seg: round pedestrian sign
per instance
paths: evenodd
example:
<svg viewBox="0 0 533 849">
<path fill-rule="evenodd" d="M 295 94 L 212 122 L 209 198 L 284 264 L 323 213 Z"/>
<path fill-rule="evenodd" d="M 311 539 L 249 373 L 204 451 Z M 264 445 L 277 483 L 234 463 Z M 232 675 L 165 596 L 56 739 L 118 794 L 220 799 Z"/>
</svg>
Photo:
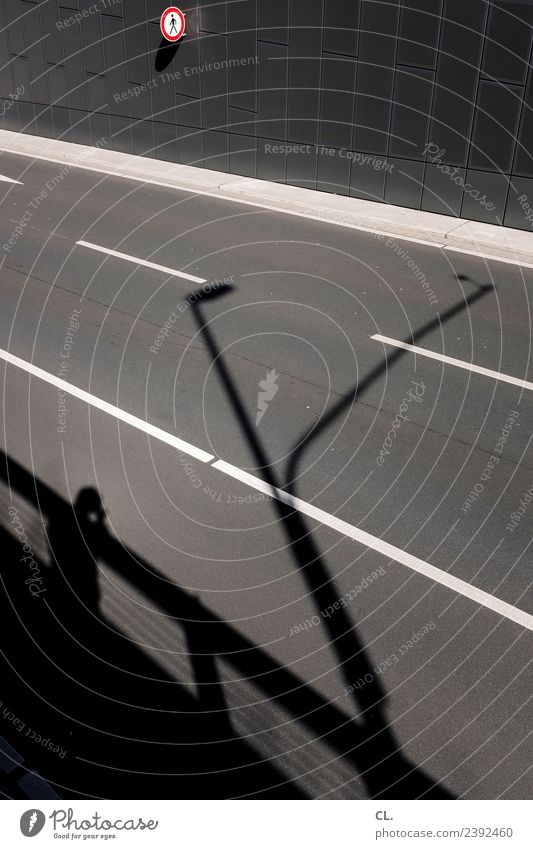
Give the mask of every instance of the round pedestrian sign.
<svg viewBox="0 0 533 849">
<path fill-rule="evenodd" d="M 161 17 L 160 25 L 163 36 L 170 42 L 174 42 L 178 40 L 183 36 L 185 29 L 185 17 L 181 10 L 176 7 L 172 6 L 165 9 Z"/>
</svg>

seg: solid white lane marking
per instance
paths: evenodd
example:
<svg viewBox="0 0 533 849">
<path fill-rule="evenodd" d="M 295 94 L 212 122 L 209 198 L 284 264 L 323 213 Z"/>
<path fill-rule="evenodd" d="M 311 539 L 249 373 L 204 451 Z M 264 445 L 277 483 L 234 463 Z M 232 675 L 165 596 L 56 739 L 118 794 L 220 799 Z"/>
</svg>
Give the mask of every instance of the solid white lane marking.
<svg viewBox="0 0 533 849">
<path fill-rule="evenodd" d="M 456 247 L 451 245 L 445 245 L 444 249 L 448 251 L 452 251 L 469 255 L 494 261 L 502 262 L 528 268 L 533 268 L 533 263 L 530 263 L 522 261 L 489 254 L 484 252 L 480 252 L 463 248 Z M 510 245 L 509 250 L 514 250 Z"/>
<path fill-rule="evenodd" d="M 371 336 L 371 338 L 377 341 L 418 354 L 419 355 L 445 363 L 479 374 L 490 377 L 498 381 L 512 384 L 528 390 L 533 390 L 533 382 L 528 381 L 482 367 L 451 357 L 433 352 L 429 350 L 397 340 L 377 334 Z"/>
<path fill-rule="evenodd" d="M 443 586 L 516 623 L 533 632 L 533 616 L 521 610 L 386 542 L 308 503 L 301 500 L 222 460 L 215 461 L 214 456 L 100 399 L 20 358 L 0 349 L 0 359 L 52 385 L 100 410 L 201 461 L 262 493 L 273 497 L 305 515 L 355 541 L 401 564 Z"/>
<path fill-rule="evenodd" d="M 126 254 L 101 246 L 81 240 L 76 242 L 76 244 L 105 254 L 117 258 L 131 262 L 138 265 L 147 267 L 154 270 L 160 271 L 166 274 L 182 278 L 194 283 L 201 284 L 206 283 L 205 279 L 168 267 Z"/>
<path fill-rule="evenodd" d="M 222 460 L 218 460 L 210 465 L 251 487 L 284 503 L 305 515 L 372 549 L 443 586 L 528 629 L 533 632 L 533 617 L 522 610 L 513 606 L 422 560 L 332 515 L 277 488 L 273 488 L 260 479 Z"/>
<path fill-rule="evenodd" d="M 202 462 L 207 463 L 214 459 L 213 455 L 155 426 L 73 385 L 48 373 L 36 366 L 5 351 L 0 348 L 0 359 L 44 381 L 131 426 L 189 455 Z"/>
<path fill-rule="evenodd" d="M 10 183 L 22 185 L 24 184 L 22 182 L 8 177 L 0 174 L 0 181 L 8 182 Z"/>
</svg>

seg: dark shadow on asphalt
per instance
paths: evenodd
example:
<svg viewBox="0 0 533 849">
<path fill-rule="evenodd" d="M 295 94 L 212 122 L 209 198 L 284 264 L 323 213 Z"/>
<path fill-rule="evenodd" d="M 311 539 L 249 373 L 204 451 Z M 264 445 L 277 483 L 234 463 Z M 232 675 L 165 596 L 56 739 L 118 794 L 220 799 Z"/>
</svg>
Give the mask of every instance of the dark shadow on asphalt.
<svg viewBox="0 0 533 849">
<path fill-rule="evenodd" d="M 12 497 L 23 527 L 32 514 L 40 516 L 48 536 L 49 557 L 34 558 L 30 572 L 12 518 L 6 513 L 0 533 L 3 556 L 0 572 L 0 612 L 9 638 L 1 654 L 2 723 L 0 734 L 65 797 L 130 798 L 303 798 L 306 794 L 280 767 L 275 756 L 263 756 L 253 748 L 253 734 L 246 740 L 234 730 L 218 668 L 221 661 L 305 728 L 306 734 L 332 748 L 351 768 L 370 798 L 451 798 L 447 790 L 403 755 L 385 716 L 386 693 L 375 676 L 357 630 L 342 607 L 324 622 L 347 686 L 370 673 L 372 682 L 357 692 L 355 718 L 321 696 L 316 690 L 197 601 L 109 533 L 100 494 L 92 488 L 81 489 L 72 504 L 0 451 L 0 477 L 8 507 Z M 194 690 L 171 675 L 102 612 L 102 600 L 109 589 L 109 576 L 98 573 L 101 565 L 144 596 L 180 633 L 191 664 Z M 291 550 L 319 610 L 333 606 L 340 594 L 302 516 L 288 505 L 273 501 Z M 190 300 L 202 336 L 246 438 L 269 486 L 279 487 L 267 457 L 202 312 L 204 292 Z M 400 351 L 378 367 L 328 414 L 330 422 L 399 357 Z M 439 322 L 431 322 L 411 337 L 416 343 Z M 141 613 L 126 598 L 122 618 Z M 440 317 L 443 322 L 465 307 L 463 302 Z M 469 305 L 489 290 L 484 286 L 465 302 Z"/>
<path fill-rule="evenodd" d="M 395 348 L 392 353 L 388 352 L 381 363 L 374 368 L 333 406 L 321 419 L 313 429 L 312 434 L 303 433 L 295 441 L 295 446 L 289 455 L 285 486 L 286 490 L 296 496 L 296 484 L 298 472 L 298 465 L 303 454 L 322 431 L 326 429 L 346 410 L 352 405 L 361 399 L 367 389 L 398 361 L 406 356 L 412 356 L 406 349 Z M 417 345 L 434 330 L 447 322 L 495 289 L 494 285 L 486 284 L 478 284 L 465 275 L 459 274 L 455 276 L 460 281 L 469 283 L 476 289 L 473 293 L 449 308 L 428 322 L 401 341 L 408 344 Z"/>
<path fill-rule="evenodd" d="M 215 660 L 226 652 L 247 655 L 255 649 L 194 599 L 110 535 L 100 497 L 95 488 L 82 489 L 72 506 L 2 453 L 0 479 L 11 488 L 22 526 L 8 520 L 0 531 L 3 556 L 0 571 L 0 613 L 8 638 L 0 655 L 1 706 L 6 712 L 0 733 L 24 758 L 28 769 L 36 769 L 63 798 L 195 799 L 200 798 L 305 798 L 305 794 L 268 760 L 233 730 Z M 109 579 L 98 573 L 100 564 L 105 564 L 163 615 L 176 628 L 176 651 L 181 645 L 190 658 L 193 680 L 183 684 L 172 677 L 100 611 L 102 597 L 109 589 Z M 47 563 L 28 552 L 25 564 L 19 528 L 27 528 L 38 512 L 47 530 L 50 556 Z M 143 616 L 143 608 L 124 599 L 120 620 Z M 276 665 L 265 656 L 258 665 L 264 675 L 272 675 Z M 246 677 L 255 664 L 245 661 Z"/>
<path fill-rule="evenodd" d="M 9 638 L 1 652 L 1 699 L 7 714 L 0 733 L 24 757 L 29 769 L 36 769 L 63 797 L 130 798 L 305 798 L 305 793 L 276 766 L 276 757 L 263 757 L 233 731 L 216 662 L 226 660 L 240 677 L 302 724 L 309 735 L 334 749 L 363 779 L 371 796 L 450 798 L 447 792 L 404 758 L 397 748 L 382 713 L 383 693 L 373 684 L 374 706 L 367 694 L 362 714 L 357 722 L 205 607 L 109 533 L 98 493 L 90 488 L 81 491 L 72 505 L 0 451 L 0 479 L 11 492 L 23 525 L 30 520 L 26 504 L 41 516 L 48 530 L 51 561 L 48 565 L 36 557 L 42 593 L 33 596 L 26 583 L 29 568 L 21 560 L 21 543 L 9 518 L 0 532 L 3 557 L 0 569 L 0 610 Z M 99 610 L 106 582 L 97 572 L 98 563 L 104 563 L 173 622 L 177 632 L 184 631 L 197 695 L 167 674 Z M 297 517 L 289 512 L 283 521 L 295 538 L 293 551 L 301 558 L 315 551 Z M 358 650 L 351 663 L 356 675 L 369 668 L 355 632 L 340 638 L 343 649 Z"/>
<path fill-rule="evenodd" d="M 356 723 L 345 719 L 338 725 L 338 711 L 330 706 L 322 733 L 326 740 L 336 739 L 336 749 L 351 761 L 371 798 L 450 798 L 449 793 L 408 760 L 399 749 L 385 716 L 386 693 L 372 671 L 372 667 L 356 629 L 345 610 L 337 604 L 341 594 L 336 586 L 307 525 L 300 513 L 276 498 L 272 505 L 277 512 L 293 558 L 307 585 L 318 610 L 333 609 L 333 614 L 324 620 L 330 646 L 337 656 L 346 687 L 353 687 L 354 682 L 370 677 L 370 683 L 355 692 L 358 716 Z M 203 317 L 201 304 L 229 293 L 232 287 L 228 286 L 206 295 L 201 292 L 190 293 L 189 298 L 198 327 L 218 377 L 231 404 L 242 434 L 250 446 L 264 481 L 274 489 L 283 487 L 272 470 L 270 461 L 244 406 L 208 322 Z M 304 684 L 299 695 L 301 714 L 306 710 L 308 688 Z"/>
</svg>

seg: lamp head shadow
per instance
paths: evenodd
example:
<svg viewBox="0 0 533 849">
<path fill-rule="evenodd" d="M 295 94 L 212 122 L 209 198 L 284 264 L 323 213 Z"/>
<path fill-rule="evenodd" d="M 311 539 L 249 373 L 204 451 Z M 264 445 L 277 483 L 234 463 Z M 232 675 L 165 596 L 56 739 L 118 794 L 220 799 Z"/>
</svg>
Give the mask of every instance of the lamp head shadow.
<svg viewBox="0 0 533 849">
<path fill-rule="evenodd" d="M 472 284 L 478 291 L 482 292 L 486 292 L 495 290 L 497 288 L 492 284 L 481 284 L 467 275 L 462 273 L 456 273 L 455 275 L 456 279 L 460 282 L 466 282 Z"/>
<path fill-rule="evenodd" d="M 193 309 L 197 309 L 200 302 L 208 300 L 212 300 L 231 293 L 232 291 L 236 291 L 236 287 L 230 283 L 223 283 L 215 288 L 211 288 L 208 292 L 202 289 L 192 291 L 187 298 Z"/>
<path fill-rule="evenodd" d="M 95 524 L 102 523 L 105 519 L 105 510 L 100 496 L 97 490 L 91 487 L 84 487 L 78 494 L 74 503 L 74 510 L 79 519 Z"/>
</svg>

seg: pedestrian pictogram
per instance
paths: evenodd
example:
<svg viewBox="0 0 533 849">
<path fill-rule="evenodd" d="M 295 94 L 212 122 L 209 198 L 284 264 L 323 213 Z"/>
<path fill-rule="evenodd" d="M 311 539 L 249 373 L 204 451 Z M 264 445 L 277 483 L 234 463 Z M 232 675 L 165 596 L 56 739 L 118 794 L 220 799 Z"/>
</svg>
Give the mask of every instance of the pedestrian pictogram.
<svg viewBox="0 0 533 849">
<path fill-rule="evenodd" d="M 185 17 L 181 10 L 172 6 L 165 9 L 162 15 L 160 24 L 162 34 L 168 41 L 173 42 L 177 41 L 183 36 L 185 29 Z"/>
</svg>

